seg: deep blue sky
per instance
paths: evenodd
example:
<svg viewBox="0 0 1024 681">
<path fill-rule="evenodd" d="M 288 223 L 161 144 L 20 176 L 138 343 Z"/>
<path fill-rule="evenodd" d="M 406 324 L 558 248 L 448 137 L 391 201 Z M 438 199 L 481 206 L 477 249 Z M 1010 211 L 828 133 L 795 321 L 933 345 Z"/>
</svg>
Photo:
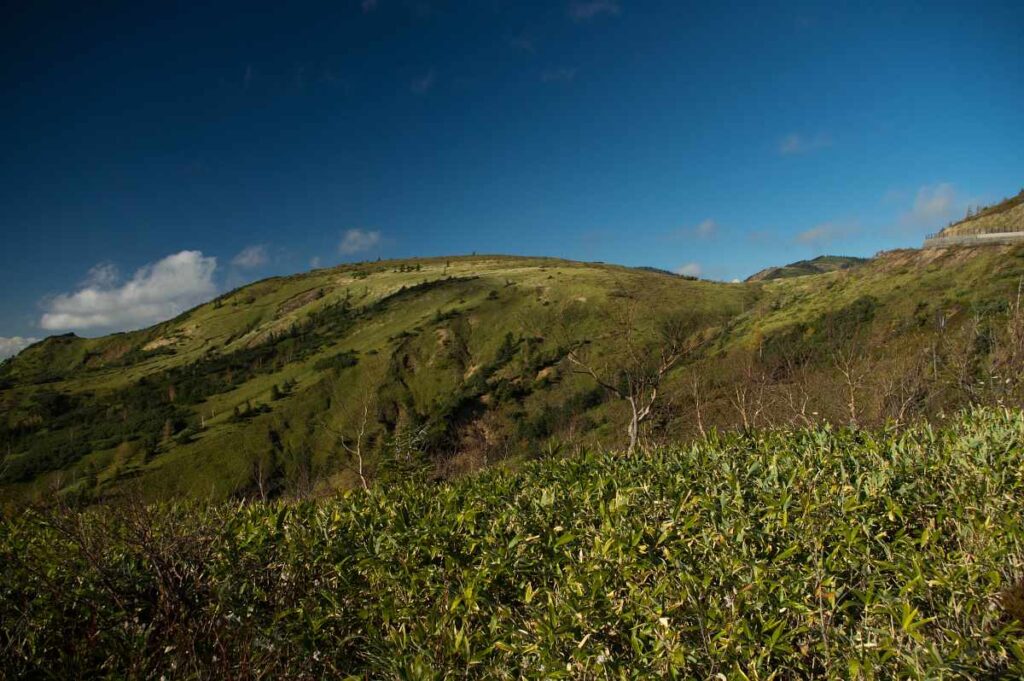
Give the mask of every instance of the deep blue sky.
<svg viewBox="0 0 1024 681">
<path fill-rule="evenodd" d="M 0 12 L 0 337 L 48 335 L 65 322 L 84 335 L 147 323 L 163 312 L 246 280 L 354 259 L 477 252 L 537 254 L 679 269 L 718 279 L 741 278 L 765 266 L 825 253 L 870 255 L 881 249 L 912 245 L 974 203 L 993 201 L 1024 187 L 1024 2 L 737 3 L 621 0 L 553 0 L 549 2 L 405 0 L 254 3 L 52 3 L 41 0 L 7 1 Z M 202 252 L 163 266 L 165 279 L 200 278 L 161 301 L 166 286 L 148 265 L 185 250 Z"/>
</svg>

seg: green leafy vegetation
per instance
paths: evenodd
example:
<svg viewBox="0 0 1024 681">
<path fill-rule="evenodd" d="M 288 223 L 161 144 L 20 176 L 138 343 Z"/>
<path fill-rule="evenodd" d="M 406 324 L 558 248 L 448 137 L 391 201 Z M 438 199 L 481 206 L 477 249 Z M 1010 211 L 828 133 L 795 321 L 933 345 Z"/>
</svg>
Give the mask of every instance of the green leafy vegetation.
<svg viewBox="0 0 1024 681">
<path fill-rule="evenodd" d="M 939 430 L 925 425 L 900 432 L 828 428 L 714 434 L 689 446 L 657 448 L 631 456 L 597 451 L 528 464 L 518 471 L 494 470 L 452 482 L 408 480 L 317 501 L 218 505 L 185 504 L 17 513 L 0 524 L 0 674 L 7 677 L 226 678 L 522 678 L 1016 678 L 1024 674 L 1024 641 L 1019 606 L 1024 563 L 1024 416 L 1015 409 L 965 411 Z"/>
</svg>

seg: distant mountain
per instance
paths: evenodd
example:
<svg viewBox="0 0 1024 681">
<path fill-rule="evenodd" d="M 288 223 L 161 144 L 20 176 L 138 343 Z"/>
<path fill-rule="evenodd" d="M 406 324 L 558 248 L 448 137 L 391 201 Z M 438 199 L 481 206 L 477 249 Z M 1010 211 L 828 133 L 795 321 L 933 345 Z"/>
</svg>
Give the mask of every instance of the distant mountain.
<svg viewBox="0 0 1024 681">
<path fill-rule="evenodd" d="M 818 274 L 855 267 L 867 262 L 867 259 L 847 256 L 832 256 L 824 255 L 810 260 L 803 260 L 783 266 L 766 268 L 747 278 L 746 281 L 753 282 Z"/>
</svg>

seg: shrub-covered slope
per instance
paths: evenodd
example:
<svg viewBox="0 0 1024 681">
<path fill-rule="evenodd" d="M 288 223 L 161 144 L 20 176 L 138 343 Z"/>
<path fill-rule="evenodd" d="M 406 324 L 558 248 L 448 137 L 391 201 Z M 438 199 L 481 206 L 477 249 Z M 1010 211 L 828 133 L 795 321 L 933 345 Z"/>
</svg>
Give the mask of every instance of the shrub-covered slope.
<svg viewBox="0 0 1024 681">
<path fill-rule="evenodd" d="M 0 523 L 0 676 L 151 678 L 578 678 L 1018 678 L 1024 675 L 1024 631 L 1012 616 L 1012 585 L 1024 576 L 1024 418 L 1019 410 L 976 410 L 961 414 L 939 431 L 926 426 L 891 434 L 828 427 L 712 436 L 691 446 L 660 449 L 636 455 L 585 453 L 444 483 L 410 481 L 314 502 L 208 506 L 182 505 L 19 515 Z"/>
</svg>

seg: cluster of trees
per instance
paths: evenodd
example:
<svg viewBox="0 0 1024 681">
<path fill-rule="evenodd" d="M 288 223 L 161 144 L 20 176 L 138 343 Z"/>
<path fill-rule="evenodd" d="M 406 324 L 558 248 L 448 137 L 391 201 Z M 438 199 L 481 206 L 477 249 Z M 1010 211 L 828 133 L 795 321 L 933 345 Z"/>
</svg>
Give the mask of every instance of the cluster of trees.
<svg viewBox="0 0 1024 681">
<path fill-rule="evenodd" d="M 202 419 L 196 416 L 193 407 L 206 401 L 210 396 L 229 391 L 260 375 L 275 373 L 289 363 L 303 359 L 317 352 L 351 326 L 358 315 L 345 299 L 313 313 L 306 323 L 293 326 L 259 344 L 225 353 L 210 353 L 192 363 L 143 377 L 133 384 L 106 394 L 84 394 L 70 395 L 45 389 L 35 392 L 27 406 L 31 416 L 15 422 L 0 421 L 0 447 L 5 454 L 0 483 L 29 481 L 47 472 L 66 468 L 91 452 L 111 449 L 123 442 L 141 442 L 147 457 L 157 454 L 163 444 L 173 440 L 180 443 L 189 442 L 202 428 Z M 235 407 L 232 419 L 245 420 L 270 410 L 268 405 Z M 342 353 L 326 360 L 334 368 L 350 366 L 356 361 L 353 353 Z M 294 387 L 287 383 L 272 386 L 272 399 L 281 399 Z"/>
<path fill-rule="evenodd" d="M 402 346 L 409 338 L 399 339 L 380 393 L 367 398 L 367 422 L 358 420 L 358 431 L 335 434 L 354 448 L 335 447 L 341 461 L 365 484 L 377 478 L 376 459 L 384 460 L 387 437 L 414 431 L 421 457 L 439 464 L 467 445 L 466 435 L 481 424 L 500 435 L 507 456 L 511 442 L 526 443 L 535 454 L 548 443 L 578 444 L 591 440 L 591 433 L 609 419 L 627 452 L 653 443 L 685 440 L 711 431 L 832 424 L 865 426 L 902 425 L 922 417 L 931 418 L 969 404 L 1020 404 L 1024 398 L 1024 311 L 1019 297 L 1007 303 L 972 309 L 919 309 L 894 332 L 891 319 L 875 324 L 880 302 L 865 295 L 842 307 L 826 311 L 812 322 L 800 322 L 765 333 L 744 331 L 743 339 L 754 347 L 731 342 L 729 326 L 712 327 L 697 313 L 668 315 L 653 321 L 638 296 L 624 290 L 587 340 L 575 335 L 581 321 L 567 308 L 550 313 L 563 324 L 547 337 L 505 335 L 492 360 L 474 369 L 460 387 L 431 405 L 417 404 L 405 382 Z M 526 401 L 542 382 L 528 377 L 544 375 L 544 381 L 562 380 L 576 373 L 578 387 L 559 391 L 565 397 L 526 411 Z M 457 315 L 438 315 L 434 322 L 457 326 Z M 598 421 L 587 415 L 600 407 L 603 415 Z M 503 453 L 484 453 L 485 461 Z M 515 360 L 513 371 L 501 370 Z"/>
</svg>

